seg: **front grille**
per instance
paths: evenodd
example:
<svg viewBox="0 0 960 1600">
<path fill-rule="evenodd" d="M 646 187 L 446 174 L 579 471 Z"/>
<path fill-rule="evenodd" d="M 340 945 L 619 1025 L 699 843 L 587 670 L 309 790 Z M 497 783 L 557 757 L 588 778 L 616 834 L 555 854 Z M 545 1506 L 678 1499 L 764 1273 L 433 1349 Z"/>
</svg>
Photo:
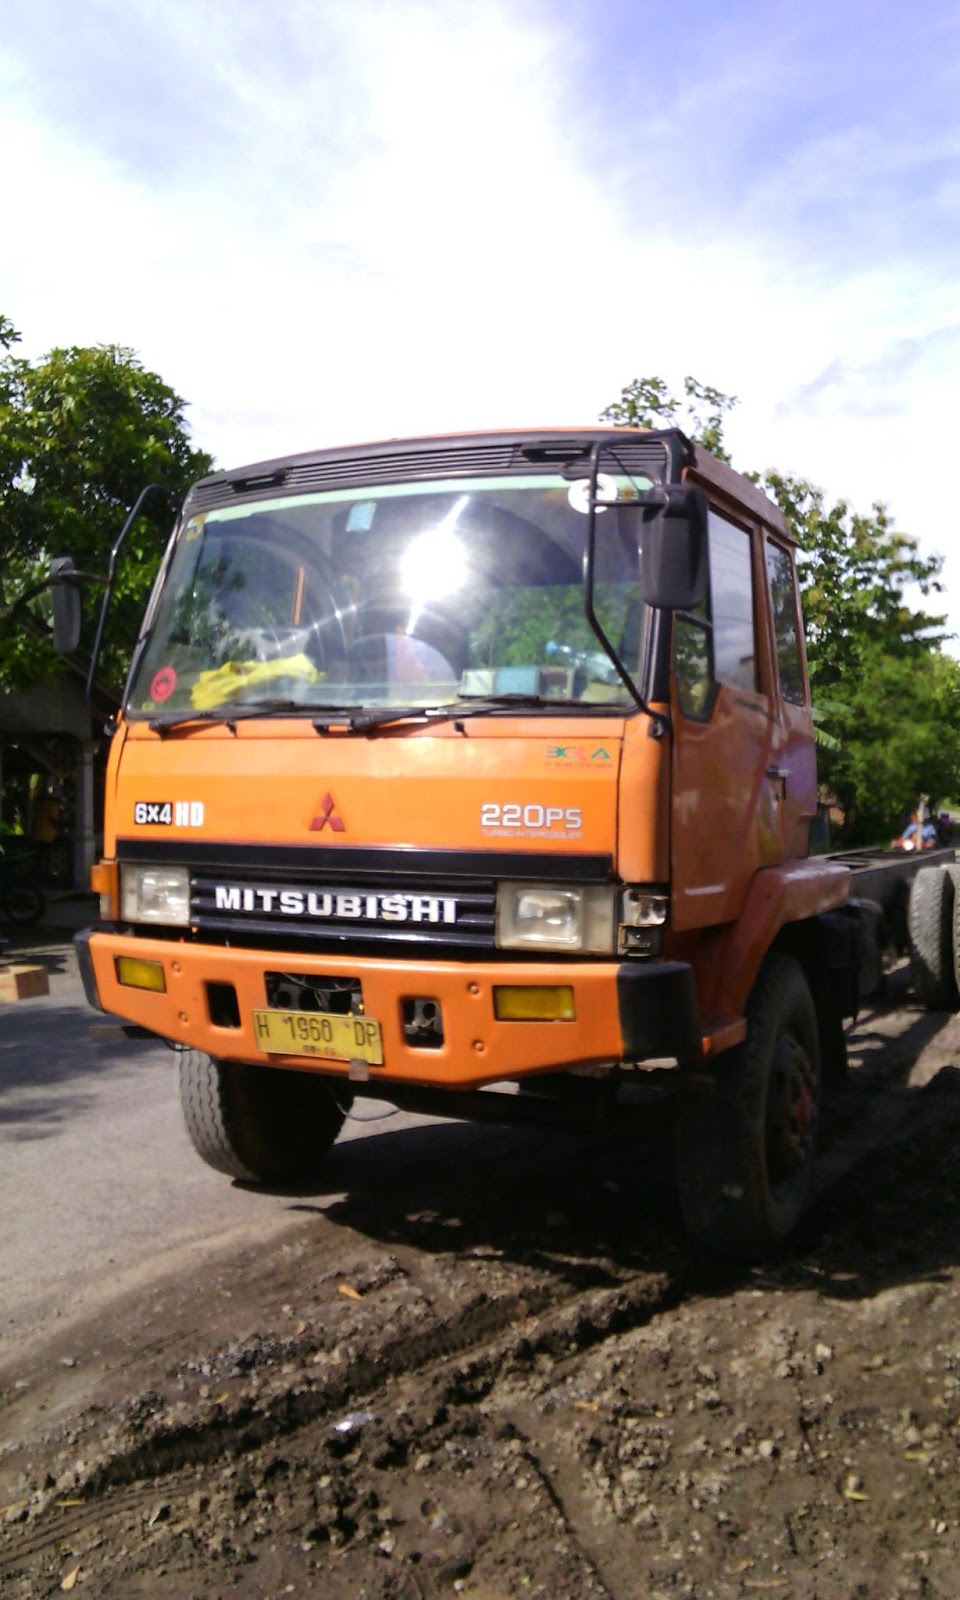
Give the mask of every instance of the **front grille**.
<svg viewBox="0 0 960 1600">
<path fill-rule="evenodd" d="M 423 948 L 424 944 L 454 948 L 492 949 L 494 945 L 496 890 L 494 882 L 467 880 L 439 884 L 435 877 L 384 874 L 382 880 L 359 880 L 345 873 L 257 873 L 243 870 L 218 873 L 203 870 L 191 873 L 191 923 L 203 938 L 216 942 L 240 942 L 254 938 L 317 950 L 369 945 Z"/>
<path fill-rule="evenodd" d="M 268 970 L 263 973 L 267 1007 L 273 1009 L 342 1015 L 361 1015 L 364 1010 L 361 983 L 356 978 L 333 975 L 301 974 Z"/>
</svg>

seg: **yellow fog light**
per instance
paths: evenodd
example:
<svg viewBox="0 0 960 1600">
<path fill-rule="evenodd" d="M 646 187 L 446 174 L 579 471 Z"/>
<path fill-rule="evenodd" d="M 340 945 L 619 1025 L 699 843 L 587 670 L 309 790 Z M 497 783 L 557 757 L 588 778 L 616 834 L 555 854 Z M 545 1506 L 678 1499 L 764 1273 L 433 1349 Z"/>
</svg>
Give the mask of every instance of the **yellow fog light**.
<svg viewBox="0 0 960 1600">
<path fill-rule="evenodd" d="M 163 963 L 126 956 L 120 956 L 115 959 L 117 981 L 124 986 L 164 993 L 166 989 Z"/>
<path fill-rule="evenodd" d="M 494 1013 L 497 1020 L 524 1021 L 575 1021 L 574 992 L 572 986 L 495 986 L 493 990 Z"/>
</svg>

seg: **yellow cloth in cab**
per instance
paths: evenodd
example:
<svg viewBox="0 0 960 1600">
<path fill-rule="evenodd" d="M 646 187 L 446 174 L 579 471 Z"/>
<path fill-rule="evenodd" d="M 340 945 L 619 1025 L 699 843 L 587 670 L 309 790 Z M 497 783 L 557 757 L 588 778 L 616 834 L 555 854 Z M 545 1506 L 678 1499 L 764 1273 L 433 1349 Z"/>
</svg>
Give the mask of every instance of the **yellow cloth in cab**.
<svg viewBox="0 0 960 1600">
<path fill-rule="evenodd" d="M 199 674 L 191 690 L 191 702 L 195 709 L 208 709 L 231 701 L 239 691 L 273 679 L 295 677 L 315 683 L 322 675 L 305 654 L 299 653 L 292 656 L 265 661 L 228 662 L 219 667 Z"/>
</svg>

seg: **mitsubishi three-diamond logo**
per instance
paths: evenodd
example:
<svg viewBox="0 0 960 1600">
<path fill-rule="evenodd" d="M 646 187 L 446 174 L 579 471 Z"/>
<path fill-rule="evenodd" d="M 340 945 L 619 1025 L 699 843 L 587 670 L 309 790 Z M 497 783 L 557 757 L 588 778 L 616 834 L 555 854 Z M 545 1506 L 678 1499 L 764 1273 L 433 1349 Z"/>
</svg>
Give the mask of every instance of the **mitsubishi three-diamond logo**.
<svg viewBox="0 0 960 1600">
<path fill-rule="evenodd" d="M 346 831 L 346 826 L 342 819 L 335 813 L 335 804 L 331 795 L 327 792 L 322 799 L 320 812 L 313 817 L 309 825 L 310 831 L 322 831 L 328 824 L 332 832 L 340 833 Z"/>
</svg>

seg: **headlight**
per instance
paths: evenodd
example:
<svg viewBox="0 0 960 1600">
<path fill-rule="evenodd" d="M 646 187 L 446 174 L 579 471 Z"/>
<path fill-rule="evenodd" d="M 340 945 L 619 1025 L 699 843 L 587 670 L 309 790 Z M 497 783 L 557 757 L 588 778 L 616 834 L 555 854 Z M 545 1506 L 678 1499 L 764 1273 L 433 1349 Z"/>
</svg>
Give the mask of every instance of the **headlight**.
<svg viewBox="0 0 960 1600">
<path fill-rule="evenodd" d="M 504 883 L 499 886 L 497 900 L 497 945 L 502 948 L 522 948 L 610 955 L 613 949 L 614 890 L 605 886 L 576 887 Z"/>
<path fill-rule="evenodd" d="M 121 916 L 125 921 L 187 926 L 189 922 L 190 902 L 188 872 L 186 868 L 172 867 L 124 866 L 121 871 Z"/>
</svg>

